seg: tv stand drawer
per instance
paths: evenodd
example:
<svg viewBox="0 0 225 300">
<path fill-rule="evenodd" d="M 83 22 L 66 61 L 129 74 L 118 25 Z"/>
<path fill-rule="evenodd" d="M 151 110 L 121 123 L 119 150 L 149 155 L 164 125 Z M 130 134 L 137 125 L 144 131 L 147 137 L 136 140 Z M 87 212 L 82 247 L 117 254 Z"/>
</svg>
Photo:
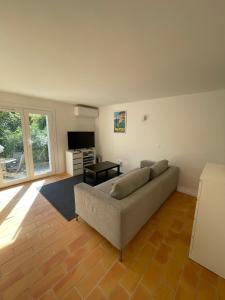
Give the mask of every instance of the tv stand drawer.
<svg viewBox="0 0 225 300">
<path fill-rule="evenodd" d="M 73 153 L 73 159 L 82 159 L 83 158 L 83 154 L 81 153 Z"/>
<path fill-rule="evenodd" d="M 73 166 L 74 171 L 75 170 L 79 169 L 83 169 L 83 164 L 79 163 L 81 164 L 77 164 Z"/>
<path fill-rule="evenodd" d="M 74 165 L 78 164 L 82 164 L 83 162 L 82 158 L 75 158 L 77 159 L 73 159 L 73 163 Z"/>
</svg>

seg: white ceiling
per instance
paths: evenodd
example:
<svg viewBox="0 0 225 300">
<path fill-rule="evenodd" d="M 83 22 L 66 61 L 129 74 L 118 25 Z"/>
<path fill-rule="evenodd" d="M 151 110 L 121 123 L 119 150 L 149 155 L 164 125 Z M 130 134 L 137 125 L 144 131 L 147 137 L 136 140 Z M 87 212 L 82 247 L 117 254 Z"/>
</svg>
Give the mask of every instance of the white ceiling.
<svg viewBox="0 0 225 300">
<path fill-rule="evenodd" d="M 0 0 L 0 90 L 53 99 L 66 102 L 96 105 L 133 101 L 206 91 L 225 88 L 225 0 L 213 0 L 97 0 Z"/>
</svg>

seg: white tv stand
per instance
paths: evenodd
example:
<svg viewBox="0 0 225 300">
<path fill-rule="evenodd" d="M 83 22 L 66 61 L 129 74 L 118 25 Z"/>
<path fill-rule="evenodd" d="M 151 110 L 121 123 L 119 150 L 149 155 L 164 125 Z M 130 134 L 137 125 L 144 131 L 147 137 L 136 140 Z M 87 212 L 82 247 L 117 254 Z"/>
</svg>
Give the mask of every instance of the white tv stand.
<svg viewBox="0 0 225 300">
<path fill-rule="evenodd" d="M 86 148 L 88 149 L 84 149 L 70 150 L 66 151 L 66 172 L 72 176 L 83 174 L 83 170 L 84 166 L 86 166 L 97 163 L 96 162 L 96 152 L 95 148 Z"/>
</svg>

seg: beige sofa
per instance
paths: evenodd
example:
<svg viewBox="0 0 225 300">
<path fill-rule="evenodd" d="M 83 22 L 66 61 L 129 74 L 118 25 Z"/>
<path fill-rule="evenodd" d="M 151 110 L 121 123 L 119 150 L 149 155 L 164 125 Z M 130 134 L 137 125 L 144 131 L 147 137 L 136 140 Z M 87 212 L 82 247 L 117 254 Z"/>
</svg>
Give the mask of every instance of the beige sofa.
<svg viewBox="0 0 225 300">
<path fill-rule="evenodd" d="M 122 250 L 132 239 L 149 219 L 177 187 L 179 171 L 177 167 L 169 166 L 163 173 L 153 179 L 149 180 L 139 188 L 127 196 L 120 200 L 114 198 L 110 195 L 113 186 L 118 179 L 117 177 L 93 187 L 85 183 L 81 183 L 75 186 L 76 214 L 78 215 L 108 240 L 113 245 L 120 250 L 120 260 L 122 260 Z M 141 166 L 146 166 L 146 161 L 141 162 Z M 123 175 L 119 177 L 120 181 L 122 177 L 127 175 Z"/>
</svg>

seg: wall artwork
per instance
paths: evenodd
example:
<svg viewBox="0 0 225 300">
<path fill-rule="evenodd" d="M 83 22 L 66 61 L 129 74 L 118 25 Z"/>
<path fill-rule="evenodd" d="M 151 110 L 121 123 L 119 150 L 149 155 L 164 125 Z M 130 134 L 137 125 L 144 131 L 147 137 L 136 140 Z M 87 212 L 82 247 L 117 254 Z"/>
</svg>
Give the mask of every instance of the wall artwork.
<svg viewBox="0 0 225 300">
<path fill-rule="evenodd" d="M 114 132 L 121 133 L 125 133 L 126 131 L 126 122 L 127 120 L 126 111 L 120 111 L 118 112 L 114 112 Z"/>
</svg>

